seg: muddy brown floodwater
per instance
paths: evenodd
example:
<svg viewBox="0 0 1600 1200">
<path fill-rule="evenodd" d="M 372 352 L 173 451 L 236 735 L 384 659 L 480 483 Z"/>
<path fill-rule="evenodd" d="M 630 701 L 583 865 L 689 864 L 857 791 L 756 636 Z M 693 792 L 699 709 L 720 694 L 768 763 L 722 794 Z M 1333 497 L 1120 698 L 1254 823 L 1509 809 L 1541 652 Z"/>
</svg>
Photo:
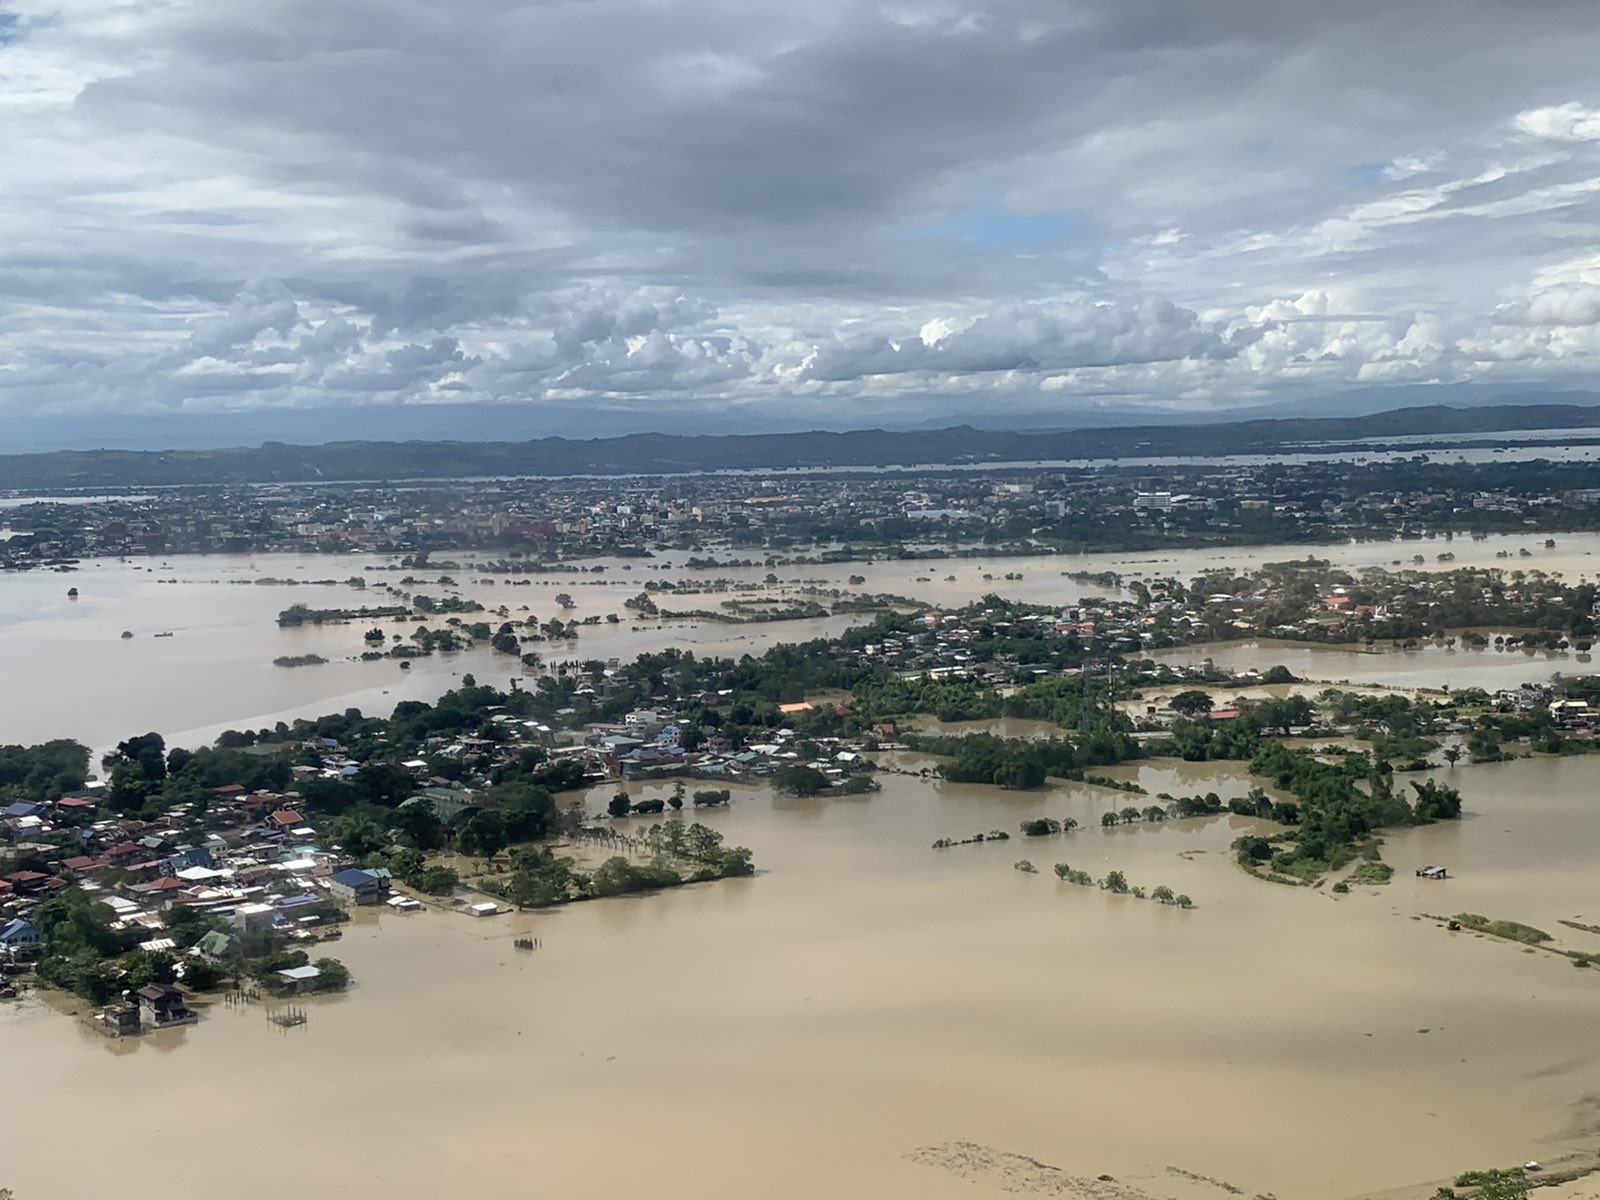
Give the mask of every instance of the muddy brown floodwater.
<svg viewBox="0 0 1600 1200">
<path fill-rule="evenodd" d="M 1515 945 L 1443 930 L 1417 913 L 1469 911 L 1541 925 L 1575 948 L 1600 949 L 1600 937 L 1555 925 L 1559 917 L 1600 924 L 1590 853 L 1600 831 L 1590 763 L 1568 759 L 1450 770 L 1467 797 L 1468 819 L 1390 837 L 1395 883 L 1342 896 L 1251 881 L 1229 862 L 1228 842 L 1255 823 L 1232 816 L 1101 831 L 1098 814 L 1131 797 L 1082 785 L 1026 794 L 886 774 L 880 795 L 803 801 L 738 787 L 733 808 L 701 818 L 756 851 L 759 877 L 476 921 L 446 913 L 359 915 L 337 950 L 358 981 L 350 995 L 307 1003 L 308 1024 L 281 1031 L 258 1008 L 214 1008 L 198 1026 L 114 1044 L 34 998 L 0 1008 L 0 1181 L 22 1200 L 114 1194 L 133 1200 L 279 1200 L 288 1186 L 318 1196 L 546 1195 L 581 1200 L 626 1196 L 921 1197 L 949 1200 L 1039 1195 L 1227 1197 L 1221 1185 L 1300 1200 L 1358 1195 L 1597 1145 L 1599 974 Z M 1088 828 L 1070 837 L 929 850 L 929 843 L 1042 815 L 1075 816 Z M 1055 861 L 1191 894 L 1190 912 L 1057 882 Z M 1234 771 L 1154 762 L 1130 772 L 1152 791 L 1247 787 Z M 1443 884 L 1416 880 L 1411 868 L 1437 860 L 1458 876 Z M 531 932 L 544 949 L 518 954 L 511 941 Z M 1012 869 L 1025 856 L 1041 874 Z"/>
<path fill-rule="evenodd" d="M 255 728 L 350 707 L 386 714 L 401 699 L 433 700 L 468 673 L 497 686 L 525 675 L 519 664 L 486 648 L 416 660 L 407 671 L 392 661 L 361 662 L 363 624 L 278 628 L 277 612 L 297 602 L 315 608 L 382 606 L 394 599 L 379 587 L 412 574 L 437 578 L 438 569 L 380 570 L 389 560 L 377 555 L 255 554 L 87 562 L 75 573 L 31 572 L 0 575 L 0 660 L 11 687 L 0 689 L 0 741 L 29 743 L 55 737 L 73 737 L 99 750 L 146 729 L 161 732 L 174 744 L 203 745 L 228 728 Z M 1552 550 L 1534 535 L 1500 536 L 1478 544 L 1467 540 L 1072 555 L 776 566 L 782 584 L 770 595 L 800 598 L 804 585 L 890 593 L 953 608 L 992 593 L 1033 603 L 1067 604 L 1112 590 L 1066 577 L 1073 572 L 1192 578 L 1200 572 L 1317 556 L 1351 569 L 1388 565 L 1425 552 L 1427 571 L 1476 564 L 1562 572 L 1574 581 L 1600 572 L 1600 534 L 1563 535 Z M 752 624 L 634 618 L 622 605 L 652 580 L 762 583 L 767 566 L 690 571 L 681 552 L 646 560 L 585 560 L 605 572 L 512 577 L 483 570 L 481 559 L 462 551 L 450 572 L 462 595 L 494 608 L 505 604 L 512 619 L 620 615 L 622 622 L 585 627 L 577 642 L 537 645 L 548 660 L 632 657 L 675 646 L 705 656 L 757 655 L 772 645 L 834 635 L 872 614 Z M 1238 669 L 1284 662 L 1312 678 L 1376 678 L 1391 669 L 1398 683 L 1483 680 L 1484 685 L 1586 666 L 1577 658 L 1426 650 L 1394 657 L 1262 644 L 1175 653 L 1175 659 L 1212 657 Z M 668 608 L 713 610 L 733 592 L 659 597 Z M 325 665 L 281 668 L 272 660 L 310 654 L 327 658 Z M 376 586 L 311 583 L 359 576 Z M 441 597 L 446 590 L 426 582 L 406 589 Z M 387 632 L 409 635 L 417 622 L 385 625 Z M 561 614 L 553 597 L 569 594 L 575 607 Z M 296 580 L 299 586 L 257 585 L 261 579 Z M 1457 560 L 1439 564 L 1435 554 L 1448 546 Z"/>
</svg>

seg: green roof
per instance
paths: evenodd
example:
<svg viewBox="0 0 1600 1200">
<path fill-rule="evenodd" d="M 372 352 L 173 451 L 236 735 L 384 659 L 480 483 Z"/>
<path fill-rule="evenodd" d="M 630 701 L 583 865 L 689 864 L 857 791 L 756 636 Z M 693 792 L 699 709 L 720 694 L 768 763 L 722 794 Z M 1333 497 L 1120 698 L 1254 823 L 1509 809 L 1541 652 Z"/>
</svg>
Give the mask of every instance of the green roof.
<svg viewBox="0 0 1600 1200">
<path fill-rule="evenodd" d="M 233 955 L 235 947 L 233 939 L 226 933 L 214 930 L 207 933 L 197 942 L 194 948 L 203 955 L 210 958 L 224 958 Z"/>
</svg>

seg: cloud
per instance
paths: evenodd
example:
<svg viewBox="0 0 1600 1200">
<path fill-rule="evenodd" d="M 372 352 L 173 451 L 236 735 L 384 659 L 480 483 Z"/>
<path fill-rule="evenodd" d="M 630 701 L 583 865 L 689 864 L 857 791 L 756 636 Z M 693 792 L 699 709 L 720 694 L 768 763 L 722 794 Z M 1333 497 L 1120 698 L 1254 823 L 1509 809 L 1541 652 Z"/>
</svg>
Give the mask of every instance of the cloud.
<svg viewBox="0 0 1600 1200">
<path fill-rule="evenodd" d="M 185 0 L 11 0 L 0 28 L 0 192 L 9 238 L 0 279 L 0 414 L 312 407 L 476 400 L 533 403 L 574 400 L 740 413 L 741 428 L 802 409 L 843 425 L 894 408 L 1096 403 L 1226 406 L 1374 379 L 1568 380 L 1593 369 L 1594 279 L 1575 267 L 1600 239 L 1600 37 L 1590 0 L 1460 0 L 1444 23 L 1433 6 L 1353 0 L 1334 5 L 1158 0 L 903 0 L 899 3 L 645 0 L 529 5 L 506 0 L 260 0 L 246 7 Z"/>
<path fill-rule="evenodd" d="M 1525 300 L 1501 305 L 1494 311 L 1497 322 L 1508 325 L 1551 326 L 1586 326 L 1600 324 L 1600 286 L 1589 284 L 1571 284 L 1543 290 Z"/>
<path fill-rule="evenodd" d="M 1600 141 L 1600 108 L 1591 108 L 1574 100 L 1563 104 L 1532 109 L 1517 114 L 1514 123 L 1517 129 L 1531 136 L 1560 141 Z"/>
<path fill-rule="evenodd" d="M 927 372 L 951 375 L 1064 370 L 1230 357 L 1237 351 L 1223 328 L 1205 325 L 1193 312 L 1159 300 L 1123 305 L 1084 301 L 1061 305 L 1010 306 L 978 317 L 961 329 L 939 317 L 923 325 L 920 333 L 893 337 L 840 338 L 816 351 L 803 368 L 801 378 L 836 382 L 866 376 Z"/>
</svg>

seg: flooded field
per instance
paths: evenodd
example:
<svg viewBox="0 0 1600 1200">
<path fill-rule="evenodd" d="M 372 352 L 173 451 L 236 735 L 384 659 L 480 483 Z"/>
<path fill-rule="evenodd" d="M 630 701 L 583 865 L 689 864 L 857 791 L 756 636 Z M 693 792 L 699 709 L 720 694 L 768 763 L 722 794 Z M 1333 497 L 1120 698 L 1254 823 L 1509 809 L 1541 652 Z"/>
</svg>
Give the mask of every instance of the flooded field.
<svg viewBox="0 0 1600 1200">
<path fill-rule="evenodd" d="M 1555 925 L 1557 917 L 1600 923 L 1587 854 L 1600 832 L 1588 763 L 1551 760 L 1451 771 L 1467 798 L 1468 819 L 1390 838 L 1395 883 L 1342 896 L 1251 881 L 1231 864 L 1227 845 L 1254 822 L 1231 816 L 1100 831 L 1098 814 L 1131 798 L 1081 785 L 1028 795 L 886 774 L 881 795 L 796 801 L 745 787 L 731 809 L 705 818 L 757 854 L 758 877 L 481 921 L 446 913 L 359 915 L 338 950 L 358 981 L 347 997 L 309 1002 L 306 1026 L 282 1031 L 257 1008 L 215 1008 L 199 1026 L 115 1044 L 35 999 L 0 1008 L 0 1104 L 9 1128 L 0 1175 L 22 1200 L 57 1195 L 69 1160 L 73 1193 L 184 1200 L 215 1194 L 218 1179 L 240 1200 L 281 1197 L 281 1171 L 238 1171 L 241 1130 L 268 1136 L 316 1191 L 422 1200 L 444 1194 L 728 1196 L 990 1198 L 1021 1194 L 1182 1197 L 1270 1194 L 1315 1200 L 1425 1183 L 1464 1169 L 1596 1148 L 1600 1061 L 1592 1036 L 1600 979 L 1558 957 L 1438 928 L 1417 913 L 1471 911 L 1538 924 L 1580 949 L 1600 938 Z M 1190 912 L 1057 882 L 1054 861 L 1191 894 Z M 1229 769 L 1155 762 L 1133 772 L 1149 791 L 1245 788 Z M 1087 828 L 1067 838 L 1020 839 L 1018 821 L 1075 815 Z M 933 838 L 1009 828 L 1011 841 L 930 851 Z M 1441 884 L 1415 879 L 1413 864 L 1446 861 L 1458 877 Z M 74 1155 L 82 1120 L 95 1122 L 95 1154 Z M 519 955 L 511 940 L 531 932 L 545 948 Z M 1041 874 L 1012 869 L 1025 856 Z"/>
<path fill-rule="evenodd" d="M 35 572 L 0 576 L 0 655 L 8 679 L 26 682 L 0 691 L 0 740 L 25 742 L 72 736 L 99 748 L 151 728 L 182 744 L 208 741 L 226 728 L 253 727 L 349 707 L 384 713 L 400 699 L 432 699 L 470 672 L 483 681 L 502 683 L 521 667 L 486 648 L 417 660 L 404 672 L 393 662 L 349 661 L 363 649 L 361 624 L 279 629 L 276 614 L 295 602 L 318 608 L 382 605 L 384 591 L 304 582 L 363 576 L 374 583 L 397 582 L 407 571 L 374 570 L 386 561 L 363 555 L 184 556 L 167 561 L 97 562 L 69 574 Z M 803 585 L 912 596 L 932 605 L 954 607 L 993 593 L 1030 602 L 1066 604 L 1109 589 L 1067 579 L 1067 572 L 1116 572 L 1131 577 L 1180 576 L 1315 555 L 1351 568 L 1385 566 L 1424 551 L 1427 570 L 1475 564 L 1560 571 L 1573 580 L 1600 573 L 1600 535 L 1572 535 L 1546 550 L 1541 537 L 1519 536 L 1448 543 L 1454 564 L 1433 561 L 1445 542 L 1365 543 L 1331 547 L 1271 546 L 1238 550 L 781 566 L 775 595 L 796 595 Z M 867 617 L 857 614 L 814 620 L 741 625 L 691 620 L 630 620 L 622 605 L 652 579 L 763 582 L 767 566 L 689 571 L 679 555 L 650 560 L 603 560 L 604 574 L 535 576 L 525 586 L 476 570 L 463 554 L 459 592 L 492 608 L 505 604 L 514 618 L 557 616 L 556 594 L 568 593 L 575 606 L 566 617 L 623 613 L 621 624 L 586 627 L 577 643 L 540 645 L 547 658 L 624 658 L 674 645 L 712 656 L 758 653 L 774 643 L 827 636 Z M 1385 656 L 1242 642 L 1174 656 L 1205 657 L 1242 669 L 1281 662 L 1307 677 L 1401 683 L 1493 686 L 1583 668 L 1577 657 L 1434 651 Z M 665 602 L 683 609 L 713 608 L 728 595 L 707 593 Z M 301 668 L 275 667 L 273 658 L 318 653 L 330 662 Z M 263 578 L 301 580 L 300 587 L 255 585 Z M 1526 548 L 1533 557 L 1497 559 Z M 419 585 L 416 590 L 442 595 L 437 585 Z"/>
</svg>

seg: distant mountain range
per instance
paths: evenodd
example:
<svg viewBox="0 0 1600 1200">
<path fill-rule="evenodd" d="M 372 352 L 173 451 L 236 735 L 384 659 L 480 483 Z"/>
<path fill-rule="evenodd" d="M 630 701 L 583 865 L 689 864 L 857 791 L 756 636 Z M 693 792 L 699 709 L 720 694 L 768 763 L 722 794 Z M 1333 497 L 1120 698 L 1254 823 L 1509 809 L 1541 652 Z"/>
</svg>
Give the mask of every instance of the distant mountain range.
<svg viewBox="0 0 1600 1200">
<path fill-rule="evenodd" d="M 0 456 L 0 481 L 16 490 L 457 478 L 479 476 L 538 476 L 671 474 L 735 469 L 868 468 L 1162 456 L 1207 457 L 1286 450 L 1310 444 L 1368 438 L 1423 440 L 1440 435 L 1571 428 L 1600 430 L 1600 406 L 1592 404 L 1531 404 L 1470 407 L 1435 405 L 1354 416 L 1274 418 L 1199 425 L 1151 425 L 1060 431 L 981 430 L 968 425 L 927 431 L 816 431 L 782 434 L 680 435 L 647 433 L 583 440 L 554 437 L 523 441 L 344 441 L 302 446 L 270 441 L 256 448 L 148 451 L 100 449 Z"/>
<path fill-rule="evenodd" d="M 1039 396 L 991 395 L 969 399 L 940 394 L 908 394 L 861 403 L 766 404 L 736 412 L 682 398 L 621 405 L 562 401 L 385 405 L 287 409 L 277 407 L 215 412 L 5 412 L 0 425 L 0 454 L 74 449 L 193 450 L 251 446 L 274 440 L 316 444 L 382 438 L 389 440 L 518 441 L 556 436 L 572 439 L 611 438 L 640 433 L 678 433 L 735 427 L 750 433 L 842 432 L 865 423 L 886 431 L 933 432 L 963 424 L 994 431 L 1069 430 L 1209 424 L 1261 419 L 1358 416 L 1421 405 L 1464 407 L 1600 403 L 1600 392 L 1470 383 L 1372 387 L 1306 396 L 1286 395 L 1256 406 L 1206 410 L 1177 408 L 1120 397 L 1065 397 L 1043 405 Z"/>
</svg>

